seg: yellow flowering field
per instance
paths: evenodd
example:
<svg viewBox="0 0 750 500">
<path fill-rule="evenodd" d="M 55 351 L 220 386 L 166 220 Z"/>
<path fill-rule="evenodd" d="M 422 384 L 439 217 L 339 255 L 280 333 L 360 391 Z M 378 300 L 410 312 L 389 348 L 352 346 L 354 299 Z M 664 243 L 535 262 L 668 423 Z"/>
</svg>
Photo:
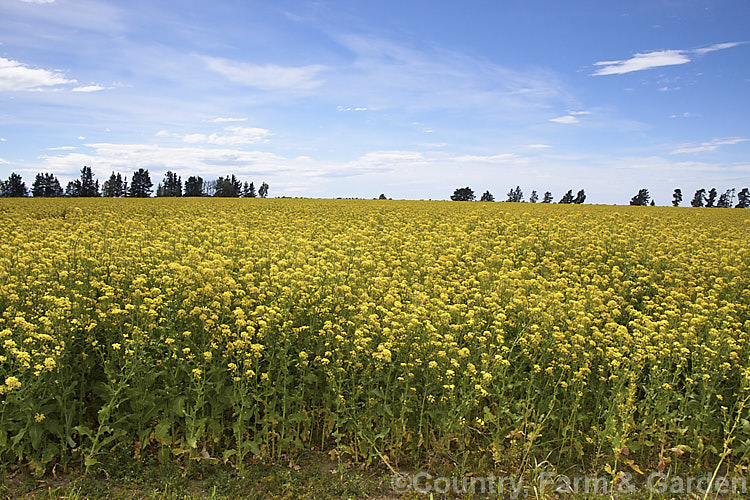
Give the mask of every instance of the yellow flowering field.
<svg viewBox="0 0 750 500">
<path fill-rule="evenodd" d="M 416 464 L 431 460 L 473 460 L 517 471 L 541 462 L 597 469 L 656 470 L 675 459 L 706 467 L 720 463 L 744 472 L 750 456 L 750 210 L 585 206 L 539 204 L 262 199 L 161 199 L 0 199 L 0 461 L 29 463 L 41 470 L 57 462 L 93 466 L 114 449 L 125 449 L 136 457 L 191 458 L 243 466 L 254 456 L 273 457 L 315 450 L 365 463 Z"/>
</svg>

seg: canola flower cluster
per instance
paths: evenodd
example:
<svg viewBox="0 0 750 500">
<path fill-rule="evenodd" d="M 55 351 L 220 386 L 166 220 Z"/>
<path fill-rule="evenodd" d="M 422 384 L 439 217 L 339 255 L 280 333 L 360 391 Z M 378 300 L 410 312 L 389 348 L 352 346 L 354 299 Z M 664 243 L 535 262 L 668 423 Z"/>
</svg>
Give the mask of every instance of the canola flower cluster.
<svg viewBox="0 0 750 500">
<path fill-rule="evenodd" d="M 545 460 L 593 467 L 623 459 L 633 467 L 655 467 L 669 448 L 700 464 L 731 453 L 727 461 L 742 469 L 750 456 L 750 343 L 750 213 L 742 210 L 703 210 L 645 207 L 566 206 L 535 204 L 256 199 L 28 199 L 0 201 L 0 455 L 3 461 L 28 461 L 40 468 L 57 461 L 82 460 L 87 467 L 118 446 L 144 456 L 209 458 L 241 465 L 252 455 L 274 456 L 315 448 L 364 461 L 415 462 L 428 458 L 470 455 L 508 468 Z"/>
</svg>

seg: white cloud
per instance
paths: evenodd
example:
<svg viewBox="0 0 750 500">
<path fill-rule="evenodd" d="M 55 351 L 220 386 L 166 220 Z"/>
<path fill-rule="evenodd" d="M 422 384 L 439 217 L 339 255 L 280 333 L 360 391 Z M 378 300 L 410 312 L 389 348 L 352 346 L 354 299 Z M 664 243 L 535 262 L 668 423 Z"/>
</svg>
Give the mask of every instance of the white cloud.
<svg viewBox="0 0 750 500">
<path fill-rule="evenodd" d="M 550 119 L 549 121 L 564 124 L 574 124 L 579 122 L 579 120 L 576 116 L 570 115 L 564 115 L 566 116 L 562 116 Z"/>
<path fill-rule="evenodd" d="M 673 114 L 672 113 L 671 118 L 690 118 L 699 117 L 702 115 L 695 113 L 688 112 L 684 112 L 680 114 Z"/>
<path fill-rule="evenodd" d="M 4 158 L 0 158 L 0 164 L 10 164 L 10 162 L 7 162 L 9 161 L 2 159 Z"/>
<path fill-rule="evenodd" d="M 712 52 L 725 49 L 732 48 L 736 46 L 740 45 L 747 42 L 729 42 L 727 43 L 722 43 L 711 45 L 711 46 L 694 50 L 695 53 L 701 55 Z"/>
<path fill-rule="evenodd" d="M 236 122 L 242 122 L 247 121 L 247 118 L 241 118 L 223 117 L 219 117 L 212 120 L 211 121 L 215 123 Z"/>
<path fill-rule="evenodd" d="M 107 87 L 105 87 L 98 85 L 90 85 L 86 86 L 75 87 L 71 90 L 74 92 L 95 92 L 103 90 L 107 90 Z"/>
<path fill-rule="evenodd" d="M 53 151 L 59 151 L 74 150 L 78 148 L 74 146 L 62 146 L 60 147 L 51 147 L 47 148 L 48 150 Z"/>
<path fill-rule="evenodd" d="M 60 72 L 31 68 L 17 61 L 12 60 L 0 57 L 0 91 L 36 91 L 76 82 L 67 78 Z"/>
<path fill-rule="evenodd" d="M 76 152 L 59 155 L 46 155 L 41 157 L 45 168 L 55 172 L 74 174 L 80 169 L 80 165 L 91 165 L 98 177 L 108 176 L 112 170 L 128 174 L 140 168 L 151 169 L 152 180 L 157 172 L 178 169 L 190 174 L 209 175 L 222 175 L 229 171 L 238 175 L 247 174 L 251 172 L 272 172 L 284 170 L 283 158 L 272 153 L 220 148 L 206 148 L 190 146 L 178 147 L 164 147 L 156 145 L 136 144 L 95 143 L 84 145 L 93 151 L 89 153 Z"/>
<path fill-rule="evenodd" d="M 670 154 L 677 154 L 696 153 L 709 151 L 713 151 L 724 145 L 732 145 L 748 141 L 750 139 L 746 138 L 735 137 L 735 138 L 716 139 L 698 144 L 684 144 L 670 152 Z"/>
<path fill-rule="evenodd" d="M 728 43 L 719 43 L 707 47 L 691 50 L 660 50 L 642 53 L 636 53 L 632 58 L 623 60 L 603 61 L 594 63 L 594 66 L 602 66 L 591 75 L 597 76 L 602 75 L 622 74 L 659 67 L 685 64 L 691 62 L 693 55 L 700 56 L 709 53 L 734 47 L 742 44 L 746 42 L 730 42 Z"/>
<path fill-rule="evenodd" d="M 683 51 L 677 50 L 661 50 L 645 53 L 637 53 L 631 58 L 626 60 L 604 61 L 594 63 L 595 66 L 603 66 L 592 74 L 594 75 L 603 75 L 622 74 L 659 67 L 684 64 L 692 61 Z"/>
<path fill-rule="evenodd" d="M 2 137 L 0 137 L 0 142 L 6 142 L 7 140 L 6 138 Z"/>
<path fill-rule="evenodd" d="M 45 4 L 50 4 L 55 2 L 55 0 L 20 0 L 25 3 Z"/>
<path fill-rule="evenodd" d="M 591 113 L 591 111 L 582 110 L 580 111 L 572 111 L 568 113 L 571 115 L 577 116 L 586 115 L 590 115 Z"/>
<path fill-rule="evenodd" d="M 367 111 L 371 109 L 367 107 L 350 107 L 338 106 L 336 111 L 343 112 L 348 112 L 352 111 L 356 112 Z"/>
<path fill-rule="evenodd" d="M 518 157 L 511 153 L 501 153 L 503 154 L 491 155 L 464 155 L 453 157 L 452 159 L 458 162 L 465 163 L 474 163 L 478 162 L 483 163 L 505 163 L 517 161 Z"/>
<path fill-rule="evenodd" d="M 327 68 L 321 65 L 314 65 L 295 67 L 287 67 L 271 64 L 261 65 L 210 57 L 201 57 L 208 69 L 222 75 L 232 82 L 268 90 L 273 89 L 286 89 L 309 90 L 323 84 L 322 80 L 316 79 L 317 74 Z"/>
<path fill-rule="evenodd" d="M 552 146 L 545 144 L 540 144 L 530 144 L 525 146 L 526 148 L 537 149 L 544 149 L 551 148 Z"/>
<path fill-rule="evenodd" d="M 158 137 L 169 137 L 181 139 L 184 143 L 202 143 L 227 146 L 233 146 L 257 143 L 263 142 L 267 142 L 271 133 L 268 129 L 249 127 L 232 126 L 223 128 L 224 134 L 214 133 L 210 134 L 196 133 L 182 135 L 161 130 L 154 134 Z"/>
</svg>

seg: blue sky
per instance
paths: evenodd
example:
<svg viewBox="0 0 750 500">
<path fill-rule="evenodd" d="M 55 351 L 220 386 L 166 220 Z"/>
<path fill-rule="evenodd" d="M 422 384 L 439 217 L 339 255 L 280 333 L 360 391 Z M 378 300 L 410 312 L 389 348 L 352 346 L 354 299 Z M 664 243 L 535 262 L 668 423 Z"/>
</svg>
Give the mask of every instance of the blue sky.
<svg viewBox="0 0 750 500">
<path fill-rule="evenodd" d="M 447 199 L 456 187 L 471 186 L 478 195 L 489 189 L 499 201 L 516 184 L 526 193 L 551 191 L 556 201 L 569 189 L 587 191 L 587 203 L 625 203 L 642 187 L 648 188 L 658 204 L 670 204 L 673 188 L 681 188 L 687 203 L 697 188 L 738 189 L 750 186 L 750 6 L 746 0 L 549 1 L 290 1 L 0 0 L 0 177 L 18 171 L 30 186 L 36 172 L 53 172 L 65 183 L 87 164 L 102 182 L 114 170 L 127 175 L 146 167 L 156 184 L 167 170 L 211 179 L 232 173 L 244 180 L 269 183 L 271 196 L 375 197 Z"/>
</svg>

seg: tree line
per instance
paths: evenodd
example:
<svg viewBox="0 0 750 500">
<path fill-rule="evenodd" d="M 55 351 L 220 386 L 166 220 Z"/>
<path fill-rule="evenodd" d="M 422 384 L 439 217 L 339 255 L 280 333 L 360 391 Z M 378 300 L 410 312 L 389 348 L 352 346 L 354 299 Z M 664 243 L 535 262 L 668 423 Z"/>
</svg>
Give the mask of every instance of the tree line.
<svg viewBox="0 0 750 500">
<path fill-rule="evenodd" d="M 127 178 L 113 171 L 110 177 L 100 185 L 94 176 L 90 167 L 84 166 L 81 170 L 79 178 L 69 182 L 64 189 L 54 174 L 48 173 L 37 173 L 30 191 L 26 186 L 21 176 L 13 171 L 6 181 L 0 181 L 0 197 L 25 197 L 30 195 L 36 197 L 150 197 L 154 192 L 149 170 L 141 168 L 133 174 L 129 184 Z M 265 198 L 268 194 L 269 186 L 264 181 L 257 190 L 253 182 L 241 182 L 234 174 L 207 181 L 199 176 L 189 176 L 183 184 L 181 176 L 168 170 L 156 189 L 156 197 L 204 197 L 202 196 Z"/>
<path fill-rule="evenodd" d="M 719 195 L 715 187 L 708 190 L 701 188 L 696 191 L 691 203 L 691 207 L 704 207 L 731 208 L 734 203 L 736 190 L 732 188 Z M 585 191 L 581 188 L 574 197 L 573 190 L 568 190 L 557 203 L 563 204 L 583 204 L 586 198 Z M 639 206 L 656 205 L 651 197 L 648 189 L 642 188 L 636 195 L 632 197 L 629 204 Z M 467 187 L 456 189 L 450 198 L 454 201 L 475 201 L 476 197 L 473 190 Z M 736 194 L 738 201 L 734 208 L 750 208 L 750 190 L 744 188 Z M 511 188 L 507 194 L 506 202 L 524 202 L 524 195 L 519 185 L 514 188 Z M 672 206 L 678 207 L 683 200 L 682 189 L 676 188 L 673 194 Z M 480 202 L 494 202 L 495 198 L 488 189 L 481 196 Z M 550 191 L 546 191 L 541 203 L 550 203 L 554 200 Z M 535 189 L 529 197 L 529 202 L 534 203 L 539 202 L 539 197 Z"/>
<path fill-rule="evenodd" d="M 574 197 L 572 188 L 566 192 L 558 202 L 562 204 L 583 204 L 586 198 L 585 190 L 580 189 Z M 473 190 L 468 187 L 464 187 L 456 189 L 450 198 L 454 201 L 475 201 L 476 198 Z M 511 188 L 507 194 L 506 202 L 524 202 L 524 195 L 519 185 L 514 188 Z M 495 198 L 488 189 L 481 195 L 480 202 L 494 202 Z M 553 203 L 553 197 L 551 191 L 546 191 L 541 202 L 542 203 Z M 528 201 L 531 203 L 536 203 L 540 200 L 537 191 L 533 190 L 530 195 Z"/>
<path fill-rule="evenodd" d="M 699 188 L 694 194 L 693 198 L 690 203 L 692 207 L 725 208 L 731 208 L 734 203 L 734 199 L 736 190 L 732 188 L 719 195 L 716 188 L 712 188 L 708 191 L 704 188 Z M 643 188 L 634 196 L 630 199 L 630 205 L 644 206 L 649 205 L 650 198 L 650 205 L 654 206 L 655 202 L 651 199 L 648 189 Z M 750 190 L 743 188 L 740 192 L 736 194 L 738 201 L 734 208 L 750 208 Z M 676 188 L 673 193 L 672 205 L 677 208 L 683 200 L 683 195 L 681 189 Z"/>
</svg>

